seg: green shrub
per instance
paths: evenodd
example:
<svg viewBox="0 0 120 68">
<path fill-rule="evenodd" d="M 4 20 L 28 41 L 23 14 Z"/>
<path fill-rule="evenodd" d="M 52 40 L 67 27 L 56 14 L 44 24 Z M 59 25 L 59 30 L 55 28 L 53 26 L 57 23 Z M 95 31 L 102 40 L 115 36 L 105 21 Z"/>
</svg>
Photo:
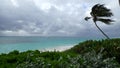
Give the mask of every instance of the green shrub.
<svg viewBox="0 0 120 68">
<path fill-rule="evenodd" d="M 110 40 L 97 40 L 99 41 L 94 40 L 90 40 L 80 43 L 74 47 L 70 49 L 63 52 L 55 52 L 57 51 L 52 52 L 46 51 L 48 52 L 41 52 L 37 50 L 33 51 L 31 50 L 24 52 L 20 52 L 16 50 L 13 51 L 7 54 L 0 54 L 0 68 L 120 68 L 120 39 L 112 39 Z"/>
</svg>

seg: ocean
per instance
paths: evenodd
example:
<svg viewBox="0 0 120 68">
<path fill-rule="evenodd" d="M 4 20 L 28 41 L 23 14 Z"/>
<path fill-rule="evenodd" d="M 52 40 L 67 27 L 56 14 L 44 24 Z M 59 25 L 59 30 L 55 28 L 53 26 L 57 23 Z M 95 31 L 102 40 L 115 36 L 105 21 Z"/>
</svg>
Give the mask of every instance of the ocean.
<svg viewBox="0 0 120 68">
<path fill-rule="evenodd" d="M 17 50 L 21 52 L 29 50 L 41 50 L 41 51 L 43 50 L 52 49 L 56 48 L 61 49 L 65 47 L 68 47 L 73 46 L 81 42 L 86 40 L 87 39 L 83 39 L 78 37 L 46 37 L 32 36 L 1 36 L 0 39 L 0 53 L 8 53 L 14 50 Z"/>
</svg>

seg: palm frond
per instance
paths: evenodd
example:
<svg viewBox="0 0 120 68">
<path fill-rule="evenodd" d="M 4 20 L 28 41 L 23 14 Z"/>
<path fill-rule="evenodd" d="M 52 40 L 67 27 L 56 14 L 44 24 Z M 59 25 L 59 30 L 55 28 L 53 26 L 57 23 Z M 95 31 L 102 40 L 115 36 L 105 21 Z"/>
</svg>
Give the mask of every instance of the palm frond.
<svg viewBox="0 0 120 68">
<path fill-rule="evenodd" d="M 112 24 L 111 23 L 111 22 L 115 22 L 113 21 L 115 20 L 107 19 L 98 18 L 97 21 L 100 21 L 108 25 Z"/>
<path fill-rule="evenodd" d="M 87 22 L 88 20 L 88 19 L 92 18 L 90 17 L 86 17 L 84 18 Z"/>
<path fill-rule="evenodd" d="M 103 3 L 101 6 L 100 4 L 97 4 L 93 6 L 91 13 L 92 16 L 103 17 L 109 17 L 113 16 L 113 15 L 110 9 L 106 8 Z"/>
</svg>

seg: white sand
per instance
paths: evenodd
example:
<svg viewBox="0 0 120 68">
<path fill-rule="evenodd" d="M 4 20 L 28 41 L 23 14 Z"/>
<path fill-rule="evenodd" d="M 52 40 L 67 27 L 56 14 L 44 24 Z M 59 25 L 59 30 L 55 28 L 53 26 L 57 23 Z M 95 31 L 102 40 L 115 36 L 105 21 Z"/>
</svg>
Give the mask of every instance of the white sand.
<svg viewBox="0 0 120 68">
<path fill-rule="evenodd" d="M 57 46 L 59 47 L 50 48 L 46 48 L 42 50 L 39 50 L 43 52 L 48 51 L 60 51 L 60 52 L 64 51 L 73 47 L 74 46 Z"/>
</svg>

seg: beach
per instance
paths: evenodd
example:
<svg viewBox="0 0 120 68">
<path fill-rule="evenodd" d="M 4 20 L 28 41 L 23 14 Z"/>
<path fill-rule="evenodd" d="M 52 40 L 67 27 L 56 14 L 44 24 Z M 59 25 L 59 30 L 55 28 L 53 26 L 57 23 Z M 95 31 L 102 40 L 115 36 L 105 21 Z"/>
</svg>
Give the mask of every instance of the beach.
<svg viewBox="0 0 120 68">
<path fill-rule="evenodd" d="M 42 52 L 49 51 L 57 51 L 61 52 L 71 48 L 75 45 L 71 45 L 69 46 L 59 46 L 52 48 L 46 48 L 42 50 L 38 50 Z"/>
</svg>

